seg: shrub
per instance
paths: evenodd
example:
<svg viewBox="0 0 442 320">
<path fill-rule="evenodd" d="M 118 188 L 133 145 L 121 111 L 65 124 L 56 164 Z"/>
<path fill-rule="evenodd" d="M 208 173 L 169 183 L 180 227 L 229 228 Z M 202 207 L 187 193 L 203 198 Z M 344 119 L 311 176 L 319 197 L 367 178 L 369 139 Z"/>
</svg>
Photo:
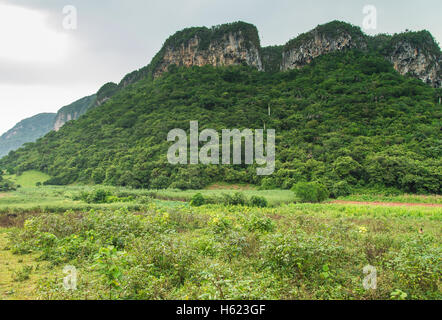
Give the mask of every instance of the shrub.
<svg viewBox="0 0 442 320">
<path fill-rule="evenodd" d="M 102 189 L 98 189 L 90 193 L 84 192 L 82 195 L 82 200 L 88 203 L 107 203 L 107 197 L 110 197 L 112 194 L 108 191 L 106 191 Z"/>
<path fill-rule="evenodd" d="M 272 220 L 269 218 L 261 214 L 261 215 L 257 214 L 253 214 L 246 219 L 245 226 L 248 231 L 253 232 L 257 231 L 260 232 L 270 232 L 274 230 L 275 226 Z"/>
<path fill-rule="evenodd" d="M 116 195 L 113 195 L 112 192 L 100 189 L 90 192 L 83 192 L 78 196 L 74 196 L 73 199 L 76 200 L 81 200 L 86 202 L 90 204 L 104 204 L 120 202 L 130 202 L 135 200 L 134 196 L 130 195 L 125 197 L 120 197 Z"/>
<path fill-rule="evenodd" d="M 25 266 L 20 270 L 16 271 L 14 274 L 13 280 L 17 282 L 22 282 L 28 280 L 33 269 L 33 267 L 31 266 Z"/>
<path fill-rule="evenodd" d="M 263 257 L 264 265 L 272 271 L 282 275 L 304 275 L 312 278 L 320 276 L 323 266 L 333 264 L 336 266 L 344 259 L 344 249 L 336 243 L 327 238 L 317 235 L 310 235 L 303 232 L 299 232 L 296 234 L 291 234 L 275 233 L 270 235 L 264 245 L 262 253 Z"/>
<path fill-rule="evenodd" d="M 196 207 L 204 205 L 206 202 L 205 198 L 204 197 L 201 193 L 198 193 L 194 195 L 191 200 L 190 203 L 191 206 L 196 206 Z"/>
<path fill-rule="evenodd" d="M 346 181 L 341 181 L 334 184 L 331 189 L 331 195 L 333 198 L 337 198 L 347 196 L 351 194 L 351 189 L 349 185 Z"/>
<path fill-rule="evenodd" d="M 319 183 L 315 182 L 300 182 L 294 186 L 292 190 L 294 191 L 296 195 L 302 202 L 306 202 L 317 203 L 322 202 L 329 197 L 329 193 L 325 186 Z"/>
<path fill-rule="evenodd" d="M 441 297 L 435 292 L 438 292 L 438 285 L 441 275 L 441 269 L 442 265 L 441 260 L 442 249 L 437 245 L 437 241 L 430 235 L 424 235 L 416 239 L 410 240 L 402 244 L 399 252 L 392 253 L 388 263 L 389 267 L 395 270 L 397 280 L 403 288 L 407 288 L 415 294 L 427 295 L 429 299 L 438 299 Z"/>
<path fill-rule="evenodd" d="M 250 206 L 255 207 L 264 208 L 268 206 L 268 202 L 267 202 L 266 198 L 259 196 L 252 196 L 249 202 Z"/>
<path fill-rule="evenodd" d="M 21 186 L 16 186 L 13 182 L 9 181 L 10 180 L 3 179 L 1 172 L 0 173 L 0 191 L 15 191 L 16 189 L 20 187 Z"/>
<path fill-rule="evenodd" d="M 240 192 L 236 192 L 232 195 L 228 194 L 224 194 L 223 196 L 223 200 L 224 204 L 229 205 L 242 205 L 242 206 L 246 205 L 247 201 L 246 198 L 243 193 Z"/>
</svg>

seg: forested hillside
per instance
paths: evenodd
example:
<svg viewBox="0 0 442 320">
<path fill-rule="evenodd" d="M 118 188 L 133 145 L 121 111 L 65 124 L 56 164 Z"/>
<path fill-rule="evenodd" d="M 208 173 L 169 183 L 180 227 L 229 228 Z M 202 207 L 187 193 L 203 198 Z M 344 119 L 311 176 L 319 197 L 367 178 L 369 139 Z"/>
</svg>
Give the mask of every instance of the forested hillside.
<svg viewBox="0 0 442 320">
<path fill-rule="evenodd" d="M 178 68 L 172 65 L 167 73 L 155 80 L 143 79 L 120 90 L 99 108 L 94 108 L 77 121 L 68 123 L 57 132 L 52 132 L 37 142 L 10 154 L 0 161 L 0 167 L 18 173 L 32 169 L 43 171 L 52 176 L 49 184 L 91 183 L 150 188 L 201 188 L 212 182 L 222 180 L 233 183 L 254 183 L 266 188 L 290 188 L 299 181 L 319 181 L 325 184 L 334 195 L 346 194 L 354 187 L 392 187 L 406 192 L 441 193 L 441 164 L 440 119 L 442 108 L 439 101 L 440 89 L 435 89 L 414 78 L 401 76 L 383 56 L 369 51 L 349 50 L 320 56 L 302 69 L 283 72 L 264 73 L 248 66 Z M 275 173 L 268 177 L 257 177 L 255 166 L 173 166 L 168 164 L 166 156 L 169 144 L 166 139 L 168 131 L 174 128 L 189 129 L 189 120 L 199 120 L 200 129 L 211 128 L 219 130 L 226 128 L 274 128 L 277 134 L 276 149 L 277 160 Z"/>
</svg>

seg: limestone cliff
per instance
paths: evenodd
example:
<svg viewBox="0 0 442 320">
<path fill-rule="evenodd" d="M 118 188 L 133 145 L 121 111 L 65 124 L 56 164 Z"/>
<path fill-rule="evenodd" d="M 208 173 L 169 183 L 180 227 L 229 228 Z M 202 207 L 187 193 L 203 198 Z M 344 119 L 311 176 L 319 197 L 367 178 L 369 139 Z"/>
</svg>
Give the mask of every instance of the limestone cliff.
<svg viewBox="0 0 442 320">
<path fill-rule="evenodd" d="M 211 28 L 194 28 L 186 29 L 177 33 L 166 41 L 153 67 L 153 76 L 157 77 L 167 71 L 169 66 L 173 65 L 186 67 L 210 65 L 215 66 L 224 66 L 245 64 L 256 68 L 263 71 L 263 66 L 260 54 L 260 46 L 258 32 L 255 26 L 241 22 L 236 23 L 223 25 Z"/>
<path fill-rule="evenodd" d="M 117 84 L 110 82 L 102 86 L 97 93 L 95 102 L 95 106 L 100 106 L 110 99 L 118 90 L 119 88 Z"/>
<path fill-rule="evenodd" d="M 350 49 L 375 52 L 384 56 L 401 75 L 411 75 L 434 87 L 441 87 L 442 83 L 442 53 L 437 43 L 428 31 L 402 33 L 391 36 L 382 34 L 374 37 L 367 36 L 358 27 L 342 22 L 334 21 L 324 25 L 321 25 L 309 32 L 302 34 L 285 45 L 283 50 L 280 70 L 285 71 L 292 69 L 298 69 L 310 63 L 316 58 L 325 54 Z"/>
<path fill-rule="evenodd" d="M 348 49 L 358 49 L 367 50 L 367 42 L 366 37 L 359 28 L 343 22 L 334 21 L 327 24 L 319 26 L 313 30 L 303 34 L 292 40 L 285 45 L 283 52 L 281 67 L 282 71 L 293 69 L 298 69 L 312 62 L 314 58 L 325 54 Z"/>
<path fill-rule="evenodd" d="M 398 72 L 403 75 L 408 74 L 415 77 L 432 86 L 440 88 L 442 85 L 442 54 L 437 44 L 429 32 L 425 31 L 419 32 L 408 32 L 401 34 L 394 35 L 382 50 L 384 55 L 393 65 Z"/>
<path fill-rule="evenodd" d="M 173 35 L 166 40 L 162 48 L 155 56 L 152 60 L 149 65 L 128 74 L 121 80 L 119 84 L 109 83 L 103 86 L 97 94 L 96 106 L 100 106 L 108 100 L 119 91 L 132 84 L 143 79 L 154 79 L 167 72 L 170 66 L 175 65 L 179 67 L 186 66 L 184 67 L 211 65 L 214 66 L 224 66 L 245 64 L 256 68 L 261 71 L 264 71 L 263 63 L 261 57 L 261 47 L 257 28 L 254 25 L 243 22 L 236 22 L 212 27 L 213 28 L 200 27 L 188 28 L 178 32 Z"/>
<path fill-rule="evenodd" d="M 83 98 L 71 104 L 60 109 L 57 114 L 54 122 L 53 129 L 57 132 L 66 122 L 78 119 L 78 118 L 84 114 L 91 108 L 95 105 L 96 96 L 95 94 L 90 96 Z"/>
</svg>

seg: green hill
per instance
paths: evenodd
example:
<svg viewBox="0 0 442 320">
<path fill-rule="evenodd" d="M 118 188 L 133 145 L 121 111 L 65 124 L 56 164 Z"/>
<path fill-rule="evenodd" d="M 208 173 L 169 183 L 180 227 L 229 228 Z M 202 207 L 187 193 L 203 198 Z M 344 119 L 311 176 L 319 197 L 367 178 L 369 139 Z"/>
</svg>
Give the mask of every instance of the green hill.
<svg viewBox="0 0 442 320">
<path fill-rule="evenodd" d="M 246 66 L 236 66 L 216 68 L 209 66 L 185 68 L 170 67 L 168 72 L 156 80 L 144 79 L 116 92 L 114 96 L 100 107 L 92 109 L 83 117 L 62 127 L 59 132 L 51 132 L 43 138 L 12 153 L 0 161 L 0 166 L 13 172 L 39 170 L 52 176 L 50 184 L 92 183 L 151 188 L 200 188 L 217 181 L 258 184 L 264 187 L 289 188 L 298 181 L 322 181 L 336 196 L 352 187 L 371 186 L 392 187 L 408 192 L 441 193 L 441 169 L 440 118 L 442 109 L 437 99 L 437 91 L 416 79 L 399 75 L 381 55 L 354 50 L 320 56 L 301 70 L 265 73 Z M 275 128 L 277 135 L 277 156 L 276 171 L 271 177 L 258 177 L 254 166 L 173 166 L 168 164 L 166 156 L 170 144 L 166 141 L 169 130 L 176 128 L 189 129 L 189 120 L 199 120 L 200 129 L 211 128 L 219 131 L 225 128 Z"/>
</svg>

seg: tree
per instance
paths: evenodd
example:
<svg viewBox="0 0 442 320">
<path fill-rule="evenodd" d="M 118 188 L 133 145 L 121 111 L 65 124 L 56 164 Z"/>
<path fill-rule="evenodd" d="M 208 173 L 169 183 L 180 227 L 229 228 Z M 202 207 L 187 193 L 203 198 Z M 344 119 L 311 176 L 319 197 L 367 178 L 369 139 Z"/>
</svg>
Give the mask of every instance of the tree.
<svg viewBox="0 0 442 320">
<path fill-rule="evenodd" d="M 16 190 L 17 189 L 16 185 L 12 182 L 6 179 L 4 179 L 3 174 L 3 173 L 0 169 L 0 191 L 4 192 Z"/>
<path fill-rule="evenodd" d="M 329 193 L 325 186 L 319 183 L 315 182 L 300 182 L 293 187 L 293 190 L 298 198 L 303 202 L 319 203 L 325 201 L 329 197 Z"/>
</svg>

